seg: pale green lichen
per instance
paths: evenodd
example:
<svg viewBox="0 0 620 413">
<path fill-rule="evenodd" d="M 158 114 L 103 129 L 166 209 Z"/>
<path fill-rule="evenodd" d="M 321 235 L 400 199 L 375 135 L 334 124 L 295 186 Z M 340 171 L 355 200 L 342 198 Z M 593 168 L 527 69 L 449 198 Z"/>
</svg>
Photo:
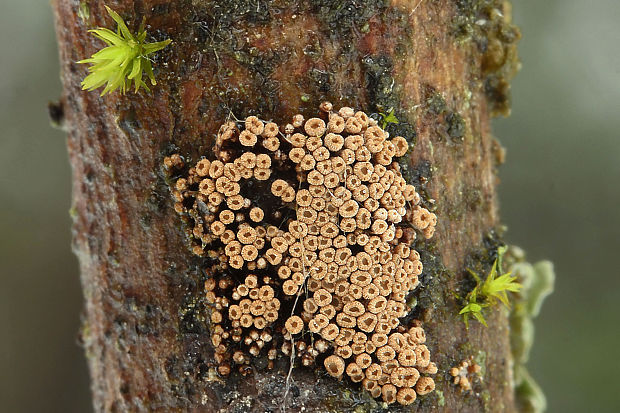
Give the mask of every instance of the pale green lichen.
<svg viewBox="0 0 620 413">
<path fill-rule="evenodd" d="M 479 366 L 480 366 L 480 371 L 479 373 L 481 377 L 484 377 L 486 373 L 487 355 L 486 351 L 480 350 L 479 350 L 475 356 L 474 358 L 474 362 Z"/>
<path fill-rule="evenodd" d="M 519 293 L 519 299 L 515 303 L 510 315 L 511 335 L 511 346 L 514 363 L 514 386 L 520 411 L 527 413 L 539 413 L 546 410 L 546 399 L 540 387 L 528 372 L 525 365 L 529 359 L 529 355 L 534 339 L 534 327 L 533 320 L 539 313 L 544 299 L 553 292 L 555 277 L 553 265 L 550 261 L 541 261 L 535 264 L 525 262 L 523 251 L 517 247 L 510 247 L 509 254 L 514 262 L 510 270 L 518 277 L 522 285 L 522 289 Z"/>
<path fill-rule="evenodd" d="M 84 22 L 88 21 L 90 18 L 90 9 L 88 5 L 85 1 L 81 1 L 78 8 L 78 17 Z"/>
<path fill-rule="evenodd" d="M 435 392 L 437 396 L 437 403 L 439 407 L 441 407 L 445 406 L 445 398 L 443 392 L 443 391 L 436 389 Z"/>
</svg>

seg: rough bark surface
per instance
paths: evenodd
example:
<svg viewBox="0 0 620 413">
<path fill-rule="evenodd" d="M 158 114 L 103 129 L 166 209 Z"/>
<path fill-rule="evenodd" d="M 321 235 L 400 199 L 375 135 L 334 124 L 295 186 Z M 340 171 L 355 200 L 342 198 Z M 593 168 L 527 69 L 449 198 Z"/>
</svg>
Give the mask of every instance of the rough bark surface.
<svg viewBox="0 0 620 413">
<path fill-rule="evenodd" d="M 393 108 L 400 122 L 389 130 L 416 142 L 403 174 L 425 194 L 425 204 L 438 214 L 438 229 L 431 242 L 417 241 L 425 267 L 414 316 L 423 320 L 432 356 L 438 366 L 437 391 L 419 399 L 410 408 L 391 407 L 389 411 L 514 411 L 508 320 L 504 311 L 489 312 L 489 329 L 474 323 L 467 331 L 458 313 L 459 301 L 454 297 L 467 289 L 466 266 L 488 270 L 496 241 L 487 237 L 498 224 L 495 169 L 503 154 L 490 132 L 490 116 L 507 111 L 507 80 L 514 68 L 514 45 L 519 33 L 509 23 L 509 9 L 502 1 L 408 0 L 208 1 L 118 0 L 105 2 L 135 28 L 145 15 L 151 40 L 173 39 L 173 44 L 155 56 L 157 84 L 152 93 L 101 96 L 79 90 L 87 68 L 76 64 L 103 46 L 86 31 L 97 26 L 113 27 L 101 1 L 54 0 L 54 5 L 64 87 L 63 104 L 73 176 L 74 248 L 79 259 L 85 299 L 83 342 L 89 362 L 95 411 L 178 411 L 233 412 L 260 411 L 381 411 L 387 408 L 347 381 L 340 382 L 326 375 L 322 368 L 295 367 L 287 400 L 282 399 L 289 359 L 280 359 L 274 370 L 263 369 L 259 359 L 249 377 L 218 378 L 210 364 L 213 355 L 206 324 L 200 259 L 191 255 L 161 167 L 164 156 L 177 151 L 193 159 L 210 150 L 217 128 L 232 113 L 240 118 L 254 113 L 283 124 L 296 112 L 312 115 L 323 99 L 371 112 Z M 484 379 L 467 395 L 451 384 L 447 370 L 471 354 L 483 361 Z"/>
</svg>

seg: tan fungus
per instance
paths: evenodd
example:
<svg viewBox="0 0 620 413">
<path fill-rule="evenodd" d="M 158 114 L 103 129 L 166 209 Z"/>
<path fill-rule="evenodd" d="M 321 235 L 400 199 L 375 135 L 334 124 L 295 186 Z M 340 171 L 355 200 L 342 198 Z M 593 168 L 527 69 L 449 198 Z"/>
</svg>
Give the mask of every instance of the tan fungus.
<svg viewBox="0 0 620 413">
<path fill-rule="evenodd" d="M 418 230 L 426 239 L 434 235 L 437 216 L 420 205 L 421 199 L 414 186 L 406 183 L 394 158 L 405 155 L 409 148 L 407 140 L 399 136 L 392 138 L 363 112 L 344 107 L 336 111 L 328 101 L 320 105 L 322 115 L 307 120 L 299 113 L 280 131 L 277 124 L 250 115 L 242 122 L 228 122 L 220 128 L 216 141 L 215 159 L 204 158 L 189 167 L 187 175 L 177 179 L 171 191 L 177 212 L 193 221 L 190 233 L 194 241 L 191 251 L 201 256 L 208 252 L 216 261 L 209 273 L 221 274 L 220 268 L 228 273 L 216 284 L 211 277 L 205 283 L 206 300 L 211 304 L 212 340 L 216 350 L 214 360 L 221 374 L 230 374 L 231 362 L 242 367 L 285 328 L 281 352 L 291 354 L 291 336 L 308 330 L 321 336 L 300 335 L 295 340 L 296 353 L 303 366 L 312 365 L 316 356 L 329 350 L 331 342 L 334 353 L 325 359 L 325 367 L 329 374 L 339 378 L 345 371 L 345 360 L 355 356 L 355 362 L 346 366 L 347 374 L 353 382 L 360 382 L 373 397 L 381 397 L 388 403 L 412 404 L 417 395 L 432 391 L 435 382 L 429 377 L 419 378 L 420 373 L 431 375 L 437 373 L 437 366 L 431 362 L 424 331 L 418 322 L 407 331 L 400 324 L 399 318 L 407 314 L 406 297 L 419 283 L 418 277 L 423 269 L 417 252 L 409 247 Z M 245 193 L 248 187 L 273 195 L 268 205 L 252 205 L 255 193 Z M 185 168 L 181 156 L 174 154 L 163 159 L 165 167 L 170 170 Z M 268 351 L 270 363 L 276 358 L 276 349 L 272 346 Z M 239 285 L 240 271 L 257 273 L 248 275 Z M 279 316 L 281 304 L 287 310 L 288 318 Z M 459 373 L 454 377 L 464 384 L 469 381 Z"/>
</svg>

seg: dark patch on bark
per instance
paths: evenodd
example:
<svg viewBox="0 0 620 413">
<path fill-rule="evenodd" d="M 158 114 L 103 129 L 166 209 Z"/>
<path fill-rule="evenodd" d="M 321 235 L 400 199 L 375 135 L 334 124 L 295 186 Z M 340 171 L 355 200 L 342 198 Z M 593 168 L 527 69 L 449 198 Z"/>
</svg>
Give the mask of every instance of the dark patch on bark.
<svg viewBox="0 0 620 413">
<path fill-rule="evenodd" d="M 371 0 L 367 1 L 357 0 L 311 0 L 310 3 L 311 10 L 320 20 L 324 24 L 325 32 L 335 37 L 348 36 L 354 33 L 359 33 L 370 18 L 385 11 L 388 2 L 385 0 Z"/>
<path fill-rule="evenodd" d="M 64 102 L 61 100 L 59 100 L 54 102 L 50 101 L 47 106 L 48 111 L 48 115 L 51 123 L 53 127 L 61 129 L 64 127 L 65 116 L 64 113 Z"/>
<path fill-rule="evenodd" d="M 519 29 L 511 23 L 511 15 L 510 4 L 502 0 L 456 0 L 455 3 L 458 13 L 453 20 L 453 34 L 458 41 L 464 41 L 471 40 L 482 55 L 481 73 L 484 90 L 489 101 L 492 114 L 507 116 L 510 112 L 510 81 L 519 69 L 520 63 L 517 55 L 516 44 L 521 36 Z"/>
</svg>

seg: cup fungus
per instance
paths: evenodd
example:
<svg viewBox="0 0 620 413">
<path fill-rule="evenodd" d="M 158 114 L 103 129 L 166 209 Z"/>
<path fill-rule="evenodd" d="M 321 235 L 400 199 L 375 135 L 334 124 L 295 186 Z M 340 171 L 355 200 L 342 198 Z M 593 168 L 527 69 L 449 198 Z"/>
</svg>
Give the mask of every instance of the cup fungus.
<svg viewBox="0 0 620 413">
<path fill-rule="evenodd" d="M 408 330 L 399 320 L 407 314 L 406 296 L 417 287 L 422 268 L 419 254 L 409 246 L 418 231 L 426 238 L 432 237 L 437 220 L 435 215 L 420 205 L 420 197 L 413 185 L 407 184 L 394 157 L 406 155 L 409 145 L 403 137 L 392 137 L 363 112 L 344 107 L 336 111 L 329 102 L 323 102 L 317 117 L 306 119 L 300 113 L 282 128 L 251 115 L 242 122 L 228 122 L 220 127 L 211 156 L 199 159 L 188 170 L 179 154 L 164 158 L 164 167 L 177 177 L 171 189 L 176 211 L 188 222 L 193 253 L 205 257 L 208 277 L 205 286 L 207 300 L 212 306 L 210 321 L 218 373 L 226 376 L 235 364 L 245 373 L 252 358 L 266 353 L 271 367 L 278 353 L 291 354 L 293 348 L 304 366 L 312 365 L 321 354 L 328 353 L 322 362 L 328 374 L 340 378 L 346 373 L 350 380 L 363 386 L 371 395 L 388 403 L 407 405 L 435 388 L 431 374 L 438 371 L 425 344 L 426 337 L 420 323 Z"/>
</svg>

